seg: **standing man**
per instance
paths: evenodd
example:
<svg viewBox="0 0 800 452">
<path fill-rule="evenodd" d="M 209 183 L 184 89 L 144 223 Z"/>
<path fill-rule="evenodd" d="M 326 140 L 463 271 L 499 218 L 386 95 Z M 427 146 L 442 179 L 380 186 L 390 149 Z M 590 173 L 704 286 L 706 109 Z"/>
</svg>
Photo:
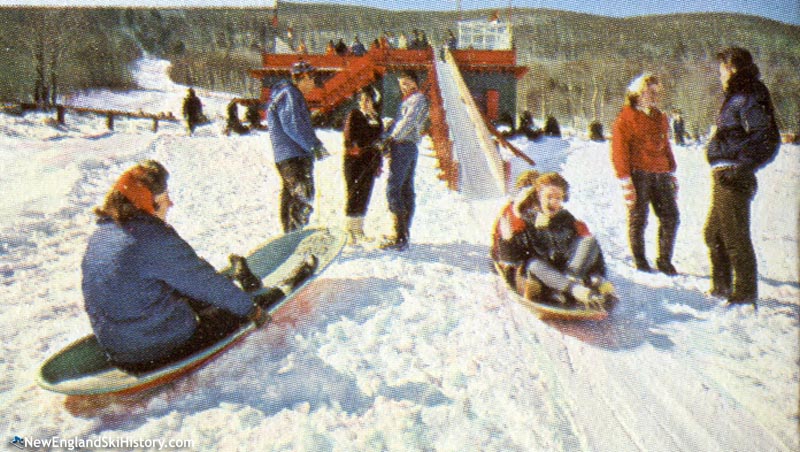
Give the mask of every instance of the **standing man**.
<svg viewBox="0 0 800 452">
<path fill-rule="evenodd" d="M 673 132 L 674 140 L 675 144 L 681 146 L 685 145 L 684 136 L 685 138 L 685 124 L 680 110 L 675 110 L 673 118 Z"/>
<path fill-rule="evenodd" d="M 646 257 L 644 235 L 651 204 L 659 220 L 659 254 L 656 262 L 658 270 L 667 275 L 676 275 L 677 271 L 671 262 L 679 220 L 677 197 L 676 163 L 669 141 L 669 122 L 667 116 L 657 108 L 660 99 L 661 89 L 660 81 L 655 75 L 644 73 L 632 81 L 627 89 L 625 103 L 614 123 L 611 147 L 611 156 L 616 176 L 620 180 L 628 209 L 628 227 L 630 246 L 636 268 L 647 273 L 652 271 Z"/>
<path fill-rule="evenodd" d="M 757 304 L 757 262 L 750 235 L 750 204 L 757 190 L 757 182 L 755 172 L 773 160 L 780 146 L 780 138 L 769 91 L 760 80 L 760 71 L 753 61 L 751 54 L 743 48 L 732 47 L 724 50 L 718 54 L 720 78 L 725 97 L 716 122 L 716 131 L 707 147 L 707 159 L 712 169 L 712 190 L 710 210 L 704 233 L 710 256 L 712 277 L 710 295 L 726 298 L 729 304 Z"/>
<path fill-rule="evenodd" d="M 203 116 L 201 100 L 197 97 L 193 88 L 189 88 L 187 91 L 187 95 L 184 99 L 183 106 L 182 104 L 183 115 L 186 121 L 189 135 L 192 135 L 196 127 L 202 120 Z"/>
<path fill-rule="evenodd" d="M 280 216 L 284 232 L 290 232 L 302 228 L 309 223 L 315 191 L 313 175 L 313 161 L 322 159 L 330 155 L 316 135 L 312 126 L 310 113 L 304 97 L 315 87 L 314 68 L 307 62 L 301 61 L 291 66 L 291 80 L 282 80 L 272 87 L 267 109 L 267 121 L 276 165 L 282 180 L 282 188 L 280 204 Z"/>
<path fill-rule="evenodd" d="M 402 251 L 407 250 L 410 237 L 410 229 L 415 207 L 414 176 L 418 155 L 417 147 L 428 113 L 429 106 L 427 98 L 419 91 L 417 75 L 411 71 L 403 71 L 398 76 L 398 82 L 403 98 L 397 112 L 396 119 L 387 137 L 382 144 L 382 148 L 390 159 L 386 193 L 390 212 L 393 216 L 395 235 L 382 242 L 381 248 Z"/>
</svg>

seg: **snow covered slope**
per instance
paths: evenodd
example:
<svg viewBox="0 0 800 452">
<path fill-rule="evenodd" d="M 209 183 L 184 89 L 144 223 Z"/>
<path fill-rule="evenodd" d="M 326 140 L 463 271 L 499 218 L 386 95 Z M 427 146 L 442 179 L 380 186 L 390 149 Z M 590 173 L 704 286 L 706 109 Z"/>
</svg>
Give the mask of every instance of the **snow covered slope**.
<svg viewBox="0 0 800 452">
<path fill-rule="evenodd" d="M 82 306 L 79 264 L 93 224 L 92 207 L 101 203 L 106 190 L 124 169 L 141 158 L 157 158 L 171 170 L 170 193 L 176 204 L 168 220 L 211 264 L 222 268 L 229 252 L 243 253 L 280 231 L 277 203 L 280 187 L 267 134 L 223 137 L 219 121 L 188 138 L 179 125 L 165 125 L 154 135 L 147 121 L 119 120 L 114 133 L 105 133 L 103 118 L 69 116 L 62 130 L 43 125 L 44 117 L 32 114 L 22 118 L 0 116 L 0 212 L 0 348 L 0 427 L 5 437 L 193 440 L 193 450 L 378 451 L 684 450 L 798 450 L 798 331 L 798 224 L 799 146 L 783 146 L 777 160 L 760 174 L 752 229 L 759 261 L 761 302 L 757 313 L 749 307 L 728 308 L 702 294 L 708 287 L 708 262 L 701 234 L 709 197 L 708 170 L 699 147 L 676 147 L 682 216 L 674 262 L 682 274 L 674 278 L 632 271 L 627 252 L 624 209 L 604 144 L 572 140 L 518 143 L 546 169 L 561 169 L 573 188 L 568 207 L 597 234 L 622 301 L 607 321 L 596 323 L 544 323 L 513 301 L 490 267 L 487 258 L 491 225 L 504 199 L 470 202 L 437 180 L 434 159 L 421 157 L 416 180 L 418 208 L 409 252 L 399 253 L 350 249 L 276 317 L 271 325 L 187 378 L 144 394 L 112 398 L 78 399 L 47 393 L 33 384 L 40 361 L 91 330 Z M 316 166 L 319 200 L 313 221 L 333 225 L 343 222 L 344 188 L 341 172 L 341 133 L 321 129 L 318 134 L 334 155 Z M 157 111 L 174 110 L 184 87 L 150 85 L 146 91 L 117 94 L 113 98 L 133 107 L 143 98 Z M 365 226 L 371 236 L 389 232 L 384 174 L 378 181 Z M 199 93 L 210 109 L 224 107 L 226 95 Z M 113 99 L 87 93 L 84 98 L 106 103 Z M 650 221 L 649 244 L 654 244 L 654 221 Z"/>
</svg>

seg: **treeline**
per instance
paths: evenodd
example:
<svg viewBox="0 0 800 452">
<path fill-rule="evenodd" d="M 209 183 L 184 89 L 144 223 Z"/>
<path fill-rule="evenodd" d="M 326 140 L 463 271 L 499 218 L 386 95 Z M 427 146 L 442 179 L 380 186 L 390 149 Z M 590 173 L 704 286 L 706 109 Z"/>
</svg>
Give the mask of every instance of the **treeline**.
<svg viewBox="0 0 800 452">
<path fill-rule="evenodd" d="M 119 11 L 90 9 L 18 8 L 0 8 L 0 96 L 0 100 L 16 100 L 51 104 L 61 96 L 69 93 L 96 87 L 105 87 L 113 89 L 127 89 L 133 87 L 129 66 L 141 53 L 136 41 L 120 23 Z"/>
<path fill-rule="evenodd" d="M 682 109 L 689 132 L 702 133 L 711 125 L 721 99 L 715 53 L 724 46 L 737 45 L 751 49 L 762 71 L 764 80 L 772 90 L 782 130 L 800 132 L 800 27 L 762 18 L 732 14 L 682 14 L 619 19 L 552 10 L 516 8 L 511 12 L 518 63 L 531 68 L 518 85 L 518 110 L 530 110 L 535 117 L 555 116 L 560 123 L 581 129 L 595 118 L 608 127 L 622 104 L 624 90 L 630 79 L 646 69 L 662 76 L 665 86 L 664 109 Z M 91 17 L 88 24 L 69 31 L 74 48 L 64 52 L 62 58 L 75 72 L 63 73 L 60 91 L 68 87 L 84 88 L 90 80 L 97 86 L 121 87 L 130 82 L 127 65 L 141 50 L 173 61 L 171 76 L 176 82 L 237 93 L 242 96 L 259 96 L 260 83 L 249 77 L 246 70 L 259 67 L 261 51 L 272 51 L 276 36 L 284 39 L 290 26 L 295 44 L 303 39 L 311 53 L 322 53 L 328 42 L 343 38 L 349 45 L 357 34 L 366 45 L 384 32 L 409 34 L 414 29 L 424 30 L 434 46 L 443 43 L 448 29 L 455 29 L 458 12 L 386 11 L 372 8 L 318 4 L 297 4 L 281 2 L 277 26 L 272 26 L 273 10 L 246 8 L 188 9 L 113 9 L 55 10 L 60 18 L 67 13 L 84 19 Z M 16 16 L 17 31 L 0 30 L 0 42 L 17 41 L 10 51 L 23 70 L 7 71 L 8 63 L 0 61 L 0 94 L 5 95 L 7 83 L 12 77 L 19 92 L 32 93 L 37 75 L 35 45 L 18 43 L 23 35 L 32 43 L 39 17 L 53 10 L 16 8 L 0 10 L 0 20 Z M 462 12 L 463 19 L 487 17 L 493 10 Z M 500 10 L 503 20 L 507 19 L 508 10 Z"/>
</svg>

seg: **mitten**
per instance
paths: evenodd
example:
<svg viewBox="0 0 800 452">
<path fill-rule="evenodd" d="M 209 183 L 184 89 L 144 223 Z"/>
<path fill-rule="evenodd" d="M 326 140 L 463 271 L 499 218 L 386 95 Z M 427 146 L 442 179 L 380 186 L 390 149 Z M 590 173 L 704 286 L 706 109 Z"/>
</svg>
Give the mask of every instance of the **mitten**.
<svg viewBox="0 0 800 452">
<path fill-rule="evenodd" d="M 254 306 L 254 307 L 248 316 L 248 320 L 253 321 L 256 327 L 260 327 L 271 320 L 271 316 L 264 310 L 258 306 Z"/>
<path fill-rule="evenodd" d="M 636 190 L 629 176 L 620 180 L 621 186 L 626 206 L 629 208 L 633 207 L 636 201 Z"/>
<path fill-rule="evenodd" d="M 325 147 L 324 145 L 320 144 L 313 149 L 313 152 L 315 160 L 320 161 L 325 159 L 331 155 Z"/>
</svg>

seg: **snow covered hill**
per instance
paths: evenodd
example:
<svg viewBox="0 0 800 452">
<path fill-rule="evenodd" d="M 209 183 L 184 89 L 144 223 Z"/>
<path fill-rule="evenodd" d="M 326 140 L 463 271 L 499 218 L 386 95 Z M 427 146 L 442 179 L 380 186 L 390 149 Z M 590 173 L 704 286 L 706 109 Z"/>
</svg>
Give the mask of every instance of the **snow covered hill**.
<svg viewBox="0 0 800 452">
<path fill-rule="evenodd" d="M 280 231 L 277 204 L 280 187 L 267 134 L 224 137 L 220 120 L 189 138 L 179 125 L 165 125 L 152 134 L 147 121 L 119 120 L 114 133 L 106 133 L 103 118 L 69 116 L 65 128 L 46 126 L 42 115 L 31 114 L 21 118 L 0 115 L 0 282 L 4 291 L 0 311 L 0 425 L 5 438 L 131 438 L 193 441 L 193 450 L 360 451 L 490 451 L 577 450 L 598 451 L 797 450 L 800 379 L 798 245 L 800 146 L 784 145 L 776 161 L 760 173 L 752 226 L 759 267 L 760 308 L 723 306 L 707 296 L 709 265 L 701 233 L 709 201 L 708 169 L 701 147 L 677 147 L 681 221 L 674 262 L 681 276 L 635 273 L 628 257 L 624 209 L 608 158 L 608 145 L 577 140 L 515 141 L 540 163 L 540 170 L 561 170 L 573 187 L 568 208 L 587 223 L 598 237 L 622 301 L 607 320 L 599 323 L 542 322 L 511 298 L 488 264 L 489 230 L 504 199 L 470 202 L 438 181 L 433 158 L 421 157 L 416 180 L 418 208 L 409 252 L 399 253 L 350 249 L 276 316 L 273 323 L 192 375 L 164 387 L 128 397 L 72 398 L 45 392 L 33 383 L 40 361 L 91 330 L 82 306 L 80 261 L 93 224 L 93 209 L 122 170 L 144 157 L 159 159 L 171 170 L 170 193 L 175 205 L 168 220 L 213 266 L 224 267 L 229 252 L 244 253 Z M 164 62 L 143 63 L 143 92 L 84 94 L 80 102 L 176 112 L 184 90 L 158 78 Z M 341 173 L 341 133 L 321 129 L 317 133 L 334 155 L 316 166 L 319 199 L 313 221 L 333 226 L 343 223 L 344 185 Z M 370 235 L 389 233 L 384 174 L 378 181 L 365 227 Z M 199 92 L 212 116 L 221 114 L 229 95 Z M 648 245 L 653 260 L 655 221 L 651 221 Z"/>
</svg>

